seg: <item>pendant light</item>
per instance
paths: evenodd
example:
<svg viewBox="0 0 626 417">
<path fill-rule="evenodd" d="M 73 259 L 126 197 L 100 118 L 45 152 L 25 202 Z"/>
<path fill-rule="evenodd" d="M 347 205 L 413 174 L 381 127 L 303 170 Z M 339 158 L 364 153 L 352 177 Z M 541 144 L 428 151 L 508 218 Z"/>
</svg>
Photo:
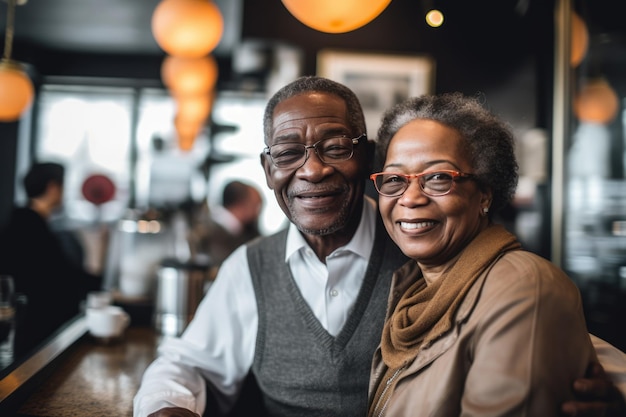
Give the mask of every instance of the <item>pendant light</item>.
<svg viewBox="0 0 626 417">
<path fill-rule="evenodd" d="M 177 110 L 177 114 L 182 118 L 186 120 L 196 120 L 202 122 L 208 119 L 211 112 L 212 104 L 212 94 L 199 94 L 183 96 L 175 96 Z"/>
<path fill-rule="evenodd" d="M 343 33 L 355 30 L 365 25 L 370 22 L 383 12 L 392 0 L 282 0 L 282 2 L 289 12 L 297 19 L 304 24 L 318 31 L 330 33 Z"/>
<path fill-rule="evenodd" d="M 586 82 L 582 87 L 574 99 L 574 112 L 577 118 L 582 122 L 605 124 L 609 123 L 614 120 L 617 115 L 619 108 L 619 97 L 605 77 L 597 77 Z"/>
<path fill-rule="evenodd" d="M 213 56 L 210 55 L 198 58 L 184 58 L 173 56 L 166 56 L 162 64 L 161 71 L 162 81 L 172 95 L 180 95 L 184 96 L 206 94 L 210 93 L 216 84 L 218 75 L 218 64 Z"/>
<path fill-rule="evenodd" d="M 32 82 L 26 73 L 25 68 L 22 64 L 11 59 L 12 46 L 14 31 L 14 20 L 16 0 L 6 0 L 7 4 L 7 20 L 5 36 L 5 47 L 3 56 L 0 62 L 0 121 L 5 122 L 12 122 L 18 120 L 31 103 L 34 95 L 34 88 Z"/>
<path fill-rule="evenodd" d="M 153 35 L 158 45 L 169 55 L 190 58 L 202 57 L 213 51 L 217 46 L 222 36 L 224 23 L 222 15 L 218 7 L 211 0 L 163 0 L 156 7 L 152 16 L 151 26 Z"/>
<path fill-rule="evenodd" d="M 181 114 L 177 114 L 174 120 L 175 131 L 179 149 L 184 151 L 188 151 L 192 149 L 197 137 L 200 133 L 204 125 L 204 120 L 198 120 L 188 119 Z"/>
<path fill-rule="evenodd" d="M 576 12 L 572 12 L 571 19 L 571 48 L 570 63 L 572 67 L 577 67 L 584 59 L 587 53 L 589 42 L 589 33 L 585 21 Z"/>
</svg>

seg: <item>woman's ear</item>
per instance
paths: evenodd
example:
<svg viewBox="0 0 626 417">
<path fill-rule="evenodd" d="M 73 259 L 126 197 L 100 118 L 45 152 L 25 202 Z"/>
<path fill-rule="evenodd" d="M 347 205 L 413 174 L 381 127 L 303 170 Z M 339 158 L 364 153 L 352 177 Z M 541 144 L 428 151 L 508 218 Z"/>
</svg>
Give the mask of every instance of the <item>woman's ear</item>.
<svg viewBox="0 0 626 417">
<path fill-rule="evenodd" d="M 482 195 L 480 203 L 481 210 L 484 214 L 488 213 L 492 203 L 492 193 L 491 189 L 481 189 L 481 193 Z"/>
</svg>

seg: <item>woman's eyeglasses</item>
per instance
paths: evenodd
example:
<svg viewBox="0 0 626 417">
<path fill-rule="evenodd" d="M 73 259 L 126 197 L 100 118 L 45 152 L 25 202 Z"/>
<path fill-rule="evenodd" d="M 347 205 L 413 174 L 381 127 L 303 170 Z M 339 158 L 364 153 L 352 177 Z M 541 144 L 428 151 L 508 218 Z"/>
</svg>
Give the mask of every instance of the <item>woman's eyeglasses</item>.
<svg viewBox="0 0 626 417">
<path fill-rule="evenodd" d="M 414 174 L 406 174 L 387 172 L 376 173 L 371 175 L 370 178 L 374 183 L 375 187 L 379 194 L 388 197 L 396 197 L 400 196 L 407 190 L 412 179 L 417 179 L 423 193 L 429 196 L 442 196 L 448 194 L 452 189 L 454 182 L 464 179 L 475 178 L 473 174 L 464 173 L 457 171 L 445 170 Z"/>
<path fill-rule="evenodd" d="M 367 136 L 363 134 L 355 138 L 349 138 L 344 136 L 332 137 L 320 140 L 312 145 L 306 145 L 294 142 L 277 144 L 264 148 L 263 152 L 269 156 L 275 166 L 282 169 L 297 169 L 303 166 L 309 157 L 309 149 L 313 149 L 319 158 L 323 163 L 330 164 L 348 160 L 352 157 L 354 150 L 354 146 L 358 145 L 360 140 Z"/>
</svg>

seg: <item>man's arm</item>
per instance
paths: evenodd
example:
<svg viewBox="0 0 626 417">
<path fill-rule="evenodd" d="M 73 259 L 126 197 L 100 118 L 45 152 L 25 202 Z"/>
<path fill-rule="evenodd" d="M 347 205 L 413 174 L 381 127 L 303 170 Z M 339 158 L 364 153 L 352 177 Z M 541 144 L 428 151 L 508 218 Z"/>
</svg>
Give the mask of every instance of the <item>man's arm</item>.
<svg viewBox="0 0 626 417">
<path fill-rule="evenodd" d="M 177 407 L 202 415 L 207 404 L 207 389 L 211 390 L 220 409 L 227 409 L 235 400 L 252 363 L 256 338 L 258 317 L 255 298 L 249 272 L 245 248 L 240 248 L 222 265 L 215 281 L 198 307 L 193 319 L 180 338 L 166 338 L 159 348 L 159 357 L 145 370 L 139 390 L 134 399 L 134 417 L 145 417 L 160 410 L 164 413 L 155 415 L 166 416 L 168 412 L 181 412 L 173 410 L 162 410 Z"/>
<path fill-rule="evenodd" d="M 134 399 L 134 417 L 144 417 L 161 409 L 177 407 L 200 414 L 204 411 L 206 399 L 205 394 L 205 382 L 201 374 L 192 368 L 176 362 L 171 361 L 163 357 L 159 357 L 147 368 L 144 374 L 140 388 Z M 165 413 L 159 415 L 164 416 L 169 415 Z"/>
<path fill-rule="evenodd" d="M 566 402 L 562 406 L 563 413 L 568 416 L 599 417 L 626 417 L 626 355 L 618 349 L 601 339 L 590 335 L 600 363 L 590 364 L 585 376 L 574 381 L 573 388 L 577 401 Z"/>
</svg>

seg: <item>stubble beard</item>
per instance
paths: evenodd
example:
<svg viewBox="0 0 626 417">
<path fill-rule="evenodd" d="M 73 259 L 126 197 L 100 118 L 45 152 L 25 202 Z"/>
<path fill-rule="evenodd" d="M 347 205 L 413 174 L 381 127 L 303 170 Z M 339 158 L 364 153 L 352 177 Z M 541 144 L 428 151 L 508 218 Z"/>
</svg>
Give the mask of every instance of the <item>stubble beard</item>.
<svg viewBox="0 0 626 417">
<path fill-rule="evenodd" d="M 349 203 L 348 199 L 344 199 L 342 205 L 339 210 L 333 223 L 324 228 L 307 228 L 300 222 L 297 214 L 292 215 L 292 222 L 297 228 L 301 232 L 305 234 L 317 236 L 323 236 L 335 233 L 345 227 L 349 219 Z M 291 213 L 297 213 L 292 200 L 289 200 L 289 209 Z"/>
</svg>

